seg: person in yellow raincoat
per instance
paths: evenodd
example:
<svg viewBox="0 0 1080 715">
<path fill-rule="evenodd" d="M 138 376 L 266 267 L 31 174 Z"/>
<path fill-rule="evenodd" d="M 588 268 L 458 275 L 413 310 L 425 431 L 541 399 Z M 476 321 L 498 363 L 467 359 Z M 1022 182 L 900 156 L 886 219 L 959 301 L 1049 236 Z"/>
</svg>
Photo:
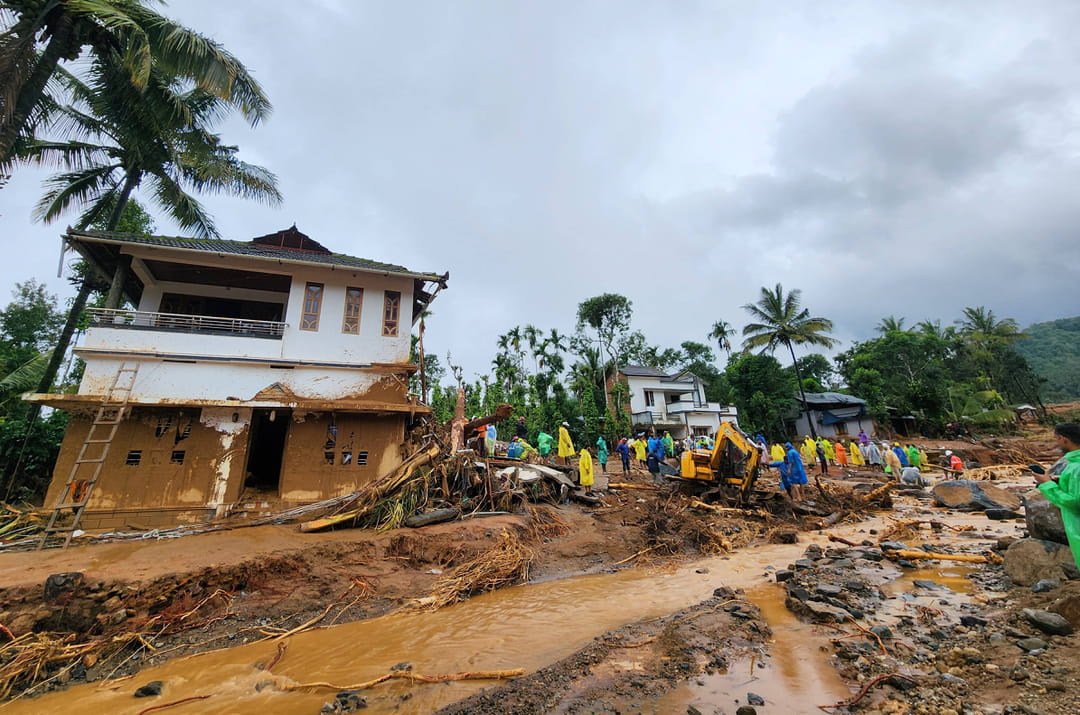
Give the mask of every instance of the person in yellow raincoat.
<svg viewBox="0 0 1080 715">
<path fill-rule="evenodd" d="M 847 466 L 848 460 L 847 451 L 842 442 L 838 441 L 833 445 L 836 462 L 841 467 Z"/>
<path fill-rule="evenodd" d="M 587 448 L 583 448 L 580 452 L 579 457 L 579 467 L 580 485 L 585 488 L 586 495 L 592 495 L 592 490 L 591 488 L 594 483 L 594 473 L 592 457 Z"/>
<path fill-rule="evenodd" d="M 865 461 L 863 458 L 861 450 L 858 444 L 853 439 L 848 446 L 848 452 L 851 464 L 855 466 L 861 466 L 865 465 Z"/>
<path fill-rule="evenodd" d="M 800 448 L 801 455 L 804 461 L 804 464 L 812 464 L 817 461 L 816 450 L 816 444 L 810 436 L 806 436 Z"/>
<path fill-rule="evenodd" d="M 826 439 L 822 439 L 823 448 L 825 452 L 826 458 L 829 462 L 835 461 L 836 456 L 834 446 L 830 441 Z"/>
<path fill-rule="evenodd" d="M 634 450 L 635 459 L 640 463 L 644 463 L 646 460 L 647 443 L 639 437 L 637 437 L 630 443 L 630 447 Z"/>
<path fill-rule="evenodd" d="M 775 442 L 771 447 L 770 454 L 772 462 L 779 462 L 785 459 L 786 454 L 781 444 Z"/>
<path fill-rule="evenodd" d="M 568 430 L 569 425 L 566 421 L 559 427 L 558 448 L 558 456 L 564 458 L 564 462 L 566 466 L 570 466 L 571 462 L 570 458 L 576 452 Z"/>
</svg>

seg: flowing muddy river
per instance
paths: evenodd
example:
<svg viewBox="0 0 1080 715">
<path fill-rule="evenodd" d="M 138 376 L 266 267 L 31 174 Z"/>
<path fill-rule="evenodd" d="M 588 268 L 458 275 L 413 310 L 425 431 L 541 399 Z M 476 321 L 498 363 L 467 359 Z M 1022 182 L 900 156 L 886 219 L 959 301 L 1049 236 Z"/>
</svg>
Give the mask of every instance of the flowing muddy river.
<svg viewBox="0 0 1080 715">
<path fill-rule="evenodd" d="M 188 657 L 145 670 L 125 681 L 83 684 L 35 699 L 16 700 L 3 709 L 11 713 L 39 713 L 45 711 L 135 713 L 153 705 L 206 694 L 212 697 L 171 708 L 170 712 L 227 713 L 318 712 L 323 703 L 333 699 L 335 690 L 283 692 L 271 686 L 257 689 L 264 682 L 299 683 L 322 681 L 346 686 L 375 678 L 402 662 L 411 663 L 415 672 L 425 674 L 521 668 L 531 671 L 571 654 L 597 636 L 630 622 L 662 616 L 708 598 L 719 585 L 751 589 L 769 618 L 784 619 L 773 627 L 781 632 L 794 621 L 785 613 L 778 587 L 762 580 L 764 565 L 789 563 L 800 556 L 806 543 L 790 545 L 768 545 L 684 565 L 674 570 L 635 569 L 524 585 L 482 595 L 437 612 L 403 612 L 291 636 L 286 654 L 270 675 L 253 665 L 270 661 L 276 653 L 275 642 L 266 641 Z M 386 683 L 366 692 L 369 712 L 409 711 L 427 712 L 476 692 L 493 681 L 469 681 L 444 684 Z M 135 699 L 132 692 L 142 684 L 157 680 L 165 682 L 161 698 Z M 830 686 L 825 701 L 831 697 L 838 680 Z M 815 535 L 813 540 L 825 543 L 824 537 Z"/>
</svg>

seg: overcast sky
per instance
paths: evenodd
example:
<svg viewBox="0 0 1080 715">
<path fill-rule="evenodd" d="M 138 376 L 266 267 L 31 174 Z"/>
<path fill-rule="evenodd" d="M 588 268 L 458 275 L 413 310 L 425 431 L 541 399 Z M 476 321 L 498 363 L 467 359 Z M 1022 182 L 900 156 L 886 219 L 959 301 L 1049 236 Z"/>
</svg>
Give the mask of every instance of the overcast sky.
<svg viewBox="0 0 1080 715">
<path fill-rule="evenodd" d="M 276 107 L 271 119 L 253 130 L 236 120 L 220 127 L 227 141 L 241 145 L 243 158 L 277 172 L 286 203 L 279 209 L 216 196 L 205 199 L 226 238 L 244 240 L 293 225 L 335 251 L 452 275 L 448 290 L 432 305 L 428 350 L 453 354 L 469 375 L 488 372 L 497 335 L 520 323 L 571 331 L 578 302 L 603 292 L 621 292 L 634 302 L 634 326 L 665 347 L 705 337 L 715 319 L 744 324 L 743 303 L 755 301 L 763 284 L 799 288 L 812 313 L 833 319 L 843 342 L 870 337 L 879 318 L 888 315 L 952 322 L 966 305 L 985 305 L 1024 324 L 1080 314 L 1080 4 L 1072 0 L 933 2 L 692 2 L 504 2 L 175 0 L 164 12 L 225 44 L 258 76 Z M 62 224 L 42 228 L 29 220 L 44 174 L 20 170 L 0 196 L 0 234 L 8 247 L 0 268 L 3 287 L 34 276 L 66 296 L 71 290 L 56 275 Z M 180 233 L 166 219 L 158 219 L 159 233 Z"/>
</svg>

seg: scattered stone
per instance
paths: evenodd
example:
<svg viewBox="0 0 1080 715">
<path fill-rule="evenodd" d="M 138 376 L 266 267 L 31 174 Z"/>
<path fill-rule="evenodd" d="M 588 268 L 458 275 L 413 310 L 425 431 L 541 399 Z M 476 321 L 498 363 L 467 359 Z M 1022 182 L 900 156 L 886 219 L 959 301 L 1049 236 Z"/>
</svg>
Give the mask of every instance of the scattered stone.
<svg viewBox="0 0 1080 715">
<path fill-rule="evenodd" d="M 1010 671 L 1009 676 L 1013 681 L 1023 681 L 1028 679 L 1030 675 L 1026 669 L 1019 665 L 1015 665 Z"/>
<path fill-rule="evenodd" d="M 1014 583 L 1024 586 L 1030 586 L 1042 579 L 1064 579 L 1068 577 L 1068 572 L 1065 568 L 1066 564 L 1076 567 L 1069 547 L 1056 542 L 1036 539 L 1022 539 L 1009 546 L 1004 556 L 1004 568 L 1006 573 Z"/>
<path fill-rule="evenodd" d="M 805 559 L 799 559 L 795 561 L 794 566 L 796 570 L 804 570 L 809 569 L 813 567 L 813 562 L 809 559 L 803 558 Z"/>
<path fill-rule="evenodd" d="M 891 629 L 884 625 L 877 625 L 870 628 L 869 630 L 877 636 L 883 641 L 891 640 L 893 636 Z"/>
<path fill-rule="evenodd" d="M 815 588 L 815 592 L 820 595 L 832 598 L 839 596 L 844 592 L 842 587 L 831 584 L 820 584 Z"/>
<path fill-rule="evenodd" d="M 857 592 L 863 592 L 867 590 L 867 586 L 863 581 L 852 580 L 844 583 L 844 588 L 850 591 Z"/>
<path fill-rule="evenodd" d="M 757 715 L 757 712 L 755 708 L 750 706 L 740 706 L 736 711 L 736 715 Z"/>
<path fill-rule="evenodd" d="M 940 679 L 944 681 L 949 683 L 956 684 L 964 684 L 967 682 L 962 678 L 947 672 L 940 675 Z"/>
<path fill-rule="evenodd" d="M 1034 584 L 1031 588 L 1033 593 L 1045 593 L 1056 589 L 1061 586 L 1061 581 L 1054 579 L 1041 579 Z"/>
<path fill-rule="evenodd" d="M 1036 637 L 1030 637 L 1017 641 L 1016 645 L 1026 652 L 1030 652 L 1036 650 L 1044 650 L 1048 645 L 1046 641 Z"/>
<path fill-rule="evenodd" d="M 1018 540 L 1015 536 L 1001 536 L 996 539 L 993 549 L 997 551 L 1005 551 L 1010 546 Z"/>
<path fill-rule="evenodd" d="M 789 581 L 794 575 L 794 571 L 786 569 L 776 571 L 775 576 L 775 581 L 778 583 Z"/>
<path fill-rule="evenodd" d="M 1068 635 L 1073 632 L 1073 628 L 1069 621 L 1059 614 L 1037 609 L 1023 609 L 1022 612 L 1027 621 L 1043 632 L 1053 635 Z"/>
<path fill-rule="evenodd" d="M 942 586 L 933 581 L 921 579 L 914 579 L 912 582 L 915 587 L 930 590 L 942 590 Z"/>
<path fill-rule="evenodd" d="M 752 692 L 747 692 L 747 701 L 750 705 L 755 706 L 764 706 L 766 703 L 765 699 L 761 696 Z"/>
<path fill-rule="evenodd" d="M 1025 507 L 1025 519 L 1028 532 L 1032 538 L 1064 544 L 1068 543 L 1064 526 L 1059 508 L 1053 504 L 1037 489 L 1032 489 L 1024 494 L 1023 499 Z"/>
<path fill-rule="evenodd" d="M 936 484 L 932 490 L 936 503 L 949 508 L 978 510 L 993 509 L 1017 510 L 1023 505 L 1019 497 L 999 487 L 973 480 L 948 480 Z"/>
<path fill-rule="evenodd" d="M 978 616 L 965 614 L 960 616 L 960 625 L 970 628 L 973 627 L 983 627 L 989 622 L 985 619 Z"/>
<path fill-rule="evenodd" d="M 701 711 L 692 705 L 687 705 L 687 715 L 704 715 Z"/>
<path fill-rule="evenodd" d="M 773 534 L 771 539 L 773 543 L 788 544 L 798 543 L 798 532 L 794 529 L 782 529 L 777 531 Z"/>
<path fill-rule="evenodd" d="M 985 513 L 988 519 L 1002 521 L 1023 518 L 1023 515 L 1010 509 L 1002 509 L 990 508 L 985 510 Z"/>
<path fill-rule="evenodd" d="M 84 574 L 80 572 L 67 572 L 49 575 L 47 578 L 44 585 L 44 600 L 49 601 L 56 599 L 60 595 L 73 592 L 83 583 L 84 578 Z"/>
<path fill-rule="evenodd" d="M 134 697 L 139 698 L 151 696 L 157 696 L 161 694 L 163 685 L 163 681 L 152 681 L 137 689 L 134 693 Z"/>
<path fill-rule="evenodd" d="M 1062 616 L 1071 623 L 1080 623 L 1080 595 L 1068 595 L 1054 601 L 1047 610 Z"/>
<path fill-rule="evenodd" d="M 810 593 L 804 587 L 795 587 L 789 589 L 789 595 L 793 598 L 800 602 L 804 602 L 810 600 Z"/>
<path fill-rule="evenodd" d="M 913 569 L 919 568 L 916 564 L 906 559 L 900 559 L 896 561 L 896 565 L 902 568 Z"/>
<path fill-rule="evenodd" d="M 891 551 L 900 550 L 904 550 L 908 548 L 906 544 L 896 541 L 882 541 L 879 546 L 882 550 Z"/>
<path fill-rule="evenodd" d="M 815 620 L 830 622 L 832 621 L 843 622 L 850 618 L 851 614 L 846 610 L 821 601 L 809 600 L 802 603 L 805 613 Z"/>
<path fill-rule="evenodd" d="M 1007 637 L 1003 634 L 999 633 L 993 633 L 988 636 L 987 641 L 992 645 L 999 645 L 1007 641 Z"/>
<path fill-rule="evenodd" d="M 1061 692 L 1065 692 L 1067 689 L 1065 683 L 1059 680 L 1051 679 L 1042 682 L 1042 687 L 1048 691 Z"/>
</svg>

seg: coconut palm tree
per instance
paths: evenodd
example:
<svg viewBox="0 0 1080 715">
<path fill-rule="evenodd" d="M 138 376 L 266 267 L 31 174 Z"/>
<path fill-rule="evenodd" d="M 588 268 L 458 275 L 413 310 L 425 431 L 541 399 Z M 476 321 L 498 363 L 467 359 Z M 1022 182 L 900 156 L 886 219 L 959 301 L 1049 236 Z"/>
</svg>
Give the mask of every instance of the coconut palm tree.
<svg viewBox="0 0 1080 715">
<path fill-rule="evenodd" d="M 718 320 L 713 325 L 708 337 L 718 342 L 720 348 L 724 350 L 730 358 L 732 347 L 730 337 L 736 334 L 736 330 L 726 321 L 722 320 Z"/>
<path fill-rule="evenodd" d="M 62 136 L 61 140 L 30 139 L 17 142 L 15 158 L 20 162 L 59 167 L 64 170 L 46 180 L 46 192 L 34 210 L 37 218 L 48 224 L 75 207 L 82 211 L 74 227 L 84 229 L 94 224 L 113 231 L 137 187 L 150 188 L 150 200 L 183 227 L 202 237 L 216 237 L 218 233 L 211 217 L 190 192 L 228 193 L 273 204 L 281 201 L 273 173 L 238 159 L 236 147 L 226 145 L 209 128 L 231 108 L 232 104 L 199 87 L 187 90 L 174 77 L 153 71 L 144 90 L 116 81 L 120 69 L 114 61 L 93 62 L 86 82 L 62 70 L 58 73 L 71 97 L 71 103 L 53 108 L 48 126 Z M 91 281 L 82 282 L 38 392 L 48 392 L 92 289 Z M 106 306 L 117 306 L 123 281 L 114 278 Z"/>
<path fill-rule="evenodd" d="M 1021 330 L 1017 321 L 1011 318 L 998 319 L 993 310 L 988 309 L 983 306 L 965 308 L 963 312 L 963 318 L 958 321 L 961 331 L 977 345 L 985 345 L 991 343 L 1012 343 L 1028 337 Z"/>
<path fill-rule="evenodd" d="M 883 335 L 893 332 L 906 332 L 904 327 L 905 319 L 902 317 L 898 318 L 891 315 L 881 319 L 875 329 Z"/>
<path fill-rule="evenodd" d="M 121 71 L 117 81 L 141 90 L 147 86 L 155 70 L 199 86 L 204 91 L 232 103 L 253 125 L 268 115 L 272 107 L 258 84 L 240 61 L 214 41 L 149 9 L 150 0 L 5 0 L 0 6 L 0 21 L 4 28 L 0 36 L 0 166 L 10 160 L 18 137 L 28 138 L 50 109 L 46 90 L 64 61 L 74 61 L 87 49 L 94 59 L 112 61 Z"/>
<path fill-rule="evenodd" d="M 744 339 L 743 344 L 744 349 L 761 348 L 765 351 L 772 352 L 782 345 L 788 348 L 795 369 L 802 401 L 805 407 L 806 400 L 799 368 L 793 345 L 814 345 L 828 348 L 838 342 L 827 335 L 833 328 L 832 320 L 811 316 L 808 309 L 801 307 L 801 291 L 795 288 L 786 294 L 779 282 L 773 290 L 762 286 L 760 299 L 757 303 L 742 306 L 756 322 L 750 323 L 743 328 Z M 818 437 L 812 420 L 808 420 L 813 439 Z"/>
</svg>

